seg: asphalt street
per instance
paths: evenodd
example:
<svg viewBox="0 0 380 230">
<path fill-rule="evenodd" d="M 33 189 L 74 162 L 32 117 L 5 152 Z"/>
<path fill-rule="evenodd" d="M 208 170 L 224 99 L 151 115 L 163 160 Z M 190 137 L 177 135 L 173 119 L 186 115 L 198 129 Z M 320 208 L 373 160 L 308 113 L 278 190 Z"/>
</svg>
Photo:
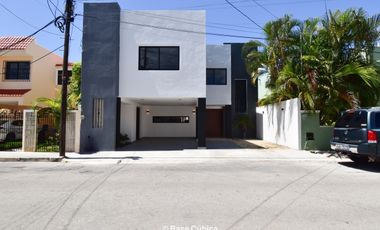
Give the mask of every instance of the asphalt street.
<svg viewBox="0 0 380 230">
<path fill-rule="evenodd" d="M 319 160 L 311 161 L 299 159 L 221 159 L 211 158 L 198 161 L 161 159 L 156 161 L 133 160 L 124 162 L 61 162 L 57 163 L 29 162 L 0 162 L 0 229 L 189 229 L 193 230 L 230 229 L 380 229 L 380 165 L 356 165 L 346 160 Z"/>
</svg>

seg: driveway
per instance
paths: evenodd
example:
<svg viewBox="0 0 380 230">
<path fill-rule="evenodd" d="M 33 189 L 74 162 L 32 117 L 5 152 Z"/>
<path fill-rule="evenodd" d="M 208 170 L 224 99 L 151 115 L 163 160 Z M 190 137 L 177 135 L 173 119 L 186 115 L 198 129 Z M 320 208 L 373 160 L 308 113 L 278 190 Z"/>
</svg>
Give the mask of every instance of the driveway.
<svg viewBox="0 0 380 230">
<path fill-rule="evenodd" d="M 118 151 L 149 151 L 180 150 L 193 149 L 197 149 L 197 142 L 195 138 L 143 138 L 135 142 L 124 147 L 118 149 Z M 206 141 L 207 149 L 239 149 L 244 148 L 239 143 L 231 139 L 217 138 L 208 138 Z"/>
</svg>

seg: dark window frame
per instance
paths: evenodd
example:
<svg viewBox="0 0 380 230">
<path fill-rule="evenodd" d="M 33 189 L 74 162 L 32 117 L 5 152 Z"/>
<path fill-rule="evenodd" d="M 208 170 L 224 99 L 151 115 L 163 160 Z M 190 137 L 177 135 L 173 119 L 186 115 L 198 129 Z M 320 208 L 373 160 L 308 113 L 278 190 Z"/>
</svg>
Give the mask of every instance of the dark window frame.
<svg viewBox="0 0 380 230">
<path fill-rule="evenodd" d="M 11 81 L 30 81 L 30 72 L 31 62 L 29 61 L 5 61 L 4 64 L 5 73 L 4 74 L 4 80 Z M 9 78 L 9 66 L 7 66 L 13 63 L 13 64 L 17 63 L 17 78 Z M 25 64 L 28 63 L 27 78 L 20 78 L 20 65 L 21 63 Z"/>
<path fill-rule="evenodd" d="M 56 79 L 56 85 L 62 85 L 62 80 L 63 70 L 57 70 Z M 70 81 L 70 77 L 72 76 L 72 70 L 68 70 L 69 76 L 68 83 L 68 85 Z M 61 75 L 60 77 L 60 73 L 61 71 Z"/>
<path fill-rule="evenodd" d="M 180 47 L 178 46 L 139 46 L 138 55 L 138 70 L 147 71 L 152 70 L 171 71 L 176 71 L 180 70 Z M 161 64 L 160 60 L 161 58 L 160 51 L 161 53 L 161 48 L 173 48 L 177 49 L 178 56 L 177 65 L 179 67 L 175 68 L 171 69 L 172 68 L 161 68 Z M 144 56 L 145 54 L 144 61 L 145 63 L 146 61 L 146 57 L 147 49 L 148 49 L 151 48 L 158 49 L 158 68 L 151 68 L 143 67 L 141 61 L 142 57 L 141 56 L 142 49 L 145 49 Z"/>
<path fill-rule="evenodd" d="M 190 123 L 190 116 L 153 116 L 152 119 L 152 123 L 161 123 L 184 124 Z"/>
<path fill-rule="evenodd" d="M 227 68 L 207 68 L 206 71 L 206 84 L 209 85 L 227 85 Z M 215 70 L 223 70 L 225 74 L 224 79 L 224 83 L 220 84 L 221 83 L 215 83 Z M 208 83 L 207 80 L 207 71 L 213 71 L 213 81 L 212 83 Z"/>
<path fill-rule="evenodd" d="M 233 84 L 234 90 L 234 97 L 235 109 L 235 113 L 242 114 L 248 114 L 248 83 L 247 79 L 234 79 L 234 86 Z M 237 100 L 238 100 L 237 96 L 236 83 L 238 81 L 244 81 L 245 83 L 245 111 L 240 111 L 237 105 L 238 105 Z"/>
</svg>

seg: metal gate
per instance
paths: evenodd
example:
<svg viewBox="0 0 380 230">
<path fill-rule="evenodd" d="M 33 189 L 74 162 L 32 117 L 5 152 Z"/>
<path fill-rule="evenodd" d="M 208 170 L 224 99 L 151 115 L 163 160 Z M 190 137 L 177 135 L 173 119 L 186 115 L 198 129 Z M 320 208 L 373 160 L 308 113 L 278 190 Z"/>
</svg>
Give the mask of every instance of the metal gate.
<svg viewBox="0 0 380 230">
<path fill-rule="evenodd" d="M 53 113 L 47 112 L 43 110 L 37 113 L 37 144 L 36 151 L 39 152 L 58 152 L 59 150 L 59 133 L 58 129 L 59 123 L 59 117 Z"/>
<path fill-rule="evenodd" d="M 0 109 L 0 151 L 21 151 L 22 144 L 23 120 L 23 111 L 19 110 Z"/>
</svg>

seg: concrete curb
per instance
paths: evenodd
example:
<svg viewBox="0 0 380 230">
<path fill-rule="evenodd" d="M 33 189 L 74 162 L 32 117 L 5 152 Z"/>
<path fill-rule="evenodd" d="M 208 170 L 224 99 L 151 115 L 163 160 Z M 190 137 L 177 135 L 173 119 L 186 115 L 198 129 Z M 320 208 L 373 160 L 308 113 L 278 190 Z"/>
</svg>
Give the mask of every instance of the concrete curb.
<svg viewBox="0 0 380 230">
<path fill-rule="evenodd" d="M 61 157 L 3 157 L 1 158 L 0 156 L 0 162 L 60 162 L 65 158 Z"/>
</svg>

